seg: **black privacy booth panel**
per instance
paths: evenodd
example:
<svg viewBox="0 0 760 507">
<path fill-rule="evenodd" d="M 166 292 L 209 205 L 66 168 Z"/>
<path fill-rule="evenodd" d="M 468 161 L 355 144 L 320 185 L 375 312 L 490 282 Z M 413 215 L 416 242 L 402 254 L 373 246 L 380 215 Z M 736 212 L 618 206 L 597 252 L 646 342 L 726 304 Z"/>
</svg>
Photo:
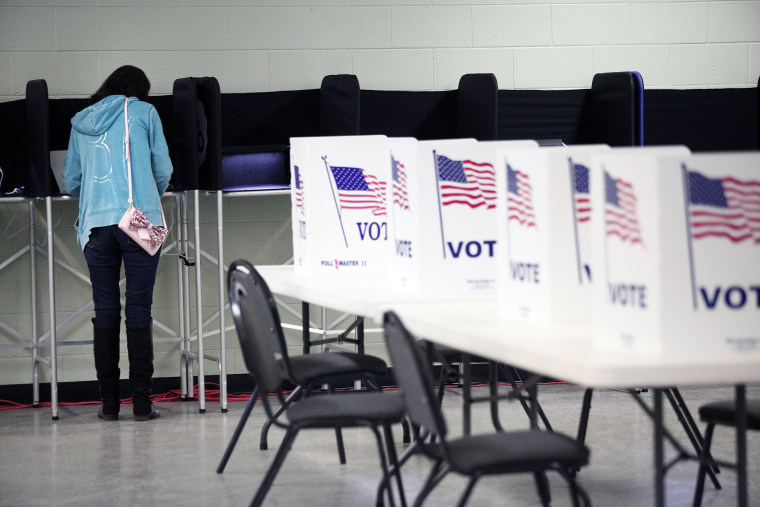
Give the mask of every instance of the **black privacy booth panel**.
<svg viewBox="0 0 760 507">
<path fill-rule="evenodd" d="M 65 193 L 59 182 L 71 131 L 71 118 L 91 103 L 87 98 L 49 99 L 47 83 L 42 79 L 28 81 L 26 88 L 26 98 L 22 100 L 0 103 L 0 115 L 4 120 L 0 126 L 0 168 L 4 176 L 0 182 L 0 197 L 10 195 L 22 195 L 32 197 L 43 197 L 60 195 Z M 162 119 L 165 132 L 171 131 L 171 100 L 169 96 L 149 97 L 149 102 L 153 103 Z"/>
<path fill-rule="evenodd" d="M 684 144 L 694 151 L 741 150 L 756 150 L 760 148 L 760 113 L 759 87 L 714 89 L 653 89 L 645 91 L 644 121 L 646 132 L 646 145 Z"/>
<path fill-rule="evenodd" d="M 214 77 L 189 77 L 175 80 L 172 97 L 172 134 L 165 132 L 170 141 L 174 171 L 171 183 L 173 188 L 179 190 L 222 190 L 221 145 L 221 94 L 218 82 Z"/>
<path fill-rule="evenodd" d="M 355 75 L 330 75 L 323 78 L 320 89 L 272 92 L 223 94 L 221 104 L 224 123 L 221 135 L 222 143 L 222 189 L 231 191 L 288 188 L 290 184 L 289 155 L 289 141 L 291 137 L 307 137 L 325 135 L 356 135 L 359 131 L 359 83 Z"/>
<path fill-rule="evenodd" d="M 26 134 L 27 162 L 27 194 L 36 197 L 47 197 L 59 192 L 58 185 L 54 182 L 50 162 L 50 131 L 48 90 L 46 80 L 39 79 L 27 81 L 26 94 L 25 116 Z"/>
<path fill-rule="evenodd" d="M 643 83 L 638 72 L 596 73 L 590 89 L 556 90 L 498 90 L 498 139 L 532 139 L 549 144 L 559 140 L 565 144 L 581 144 L 604 143 L 613 146 L 633 146 L 642 144 Z"/>
<path fill-rule="evenodd" d="M 461 77 L 459 83 L 457 91 L 457 114 L 456 137 L 461 138 L 474 138 L 480 141 L 496 140 L 497 133 L 498 83 L 494 74 L 466 74 Z"/>
<path fill-rule="evenodd" d="M 20 194 L 26 191 L 27 183 L 26 173 L 27 169 L 27 154 L 25 149 L 26 143 L 26 128 L 18 128 L 25 124 L 25 100 L 22 99 L 4 102 L 0 102 L 0 145 L 0 198 Z"/>
<path fill-rule="evenodd" d="M 644 88 L 643 80 L 638 72 L 610 72 L 608 73 L 599 73 L 594 76 L 589 94 L 590 124 L 585 141 L 590 142 L 603 143 L 612 146 L 643 146 L 644 136 L 643 114 Z"/>
<path fill-rule="evenodd" d="M 467 74 L 462 76 L 456 90 L 433 91 L 407 91 L 361 90 L 360 134 L 365 135 L 385 135 L 391 137 L 413 137 L 419 140 L 446 139 L 469 137 L 481 140 L 495 140 L 497 133 L 497 110 L 498 86 L 494 74 Z"/>
</svg>

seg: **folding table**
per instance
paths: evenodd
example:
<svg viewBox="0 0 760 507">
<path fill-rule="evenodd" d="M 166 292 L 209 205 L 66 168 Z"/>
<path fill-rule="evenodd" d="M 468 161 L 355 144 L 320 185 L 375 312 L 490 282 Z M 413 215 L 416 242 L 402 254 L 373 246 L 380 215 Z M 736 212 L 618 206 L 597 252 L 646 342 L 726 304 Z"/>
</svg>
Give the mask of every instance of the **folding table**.
<svg viewBox="0 0 760 507">
<path fill-rule="evenodd" d="M 655 495 L 656 505 L 664 506 L 664 437 L 662 391 L 675 385 L 704 384 L 704 371 L 711 371 L 711 383 L 736 386 L 736 400 L 741 408 L 745 402 L 745 384 L 760 382 L 760 356 L 751 354 L 717 357 L 701 354 L 699 350 L 690 350 L 677 355 L 644 354 L 592 346 L 591 329 L 585 326 L 545 326 L 522 322 L 509 321 L 500 316 L 498 300 L 495 296 L 467 297 L 451 294 L 428 295 L 436 300 L 426 299 L 426 295 L 389 288 L 387 279 L 381 277 L 305 276 L 296 274 L 292 266 L 259 266 L 258 269 L 274 292 L 380 320 L 385 311 L 394 310 L 414 335 L 477 355 L 508 363 L 520 368 L 587 387 L 640 388 L 643 382 L 654 391 L 654 406 L 650 414 L 653 420 L 655 435 L 654 449 Z M 748 505 L 746 466 L 738 471 L 738 496 L 740 506 Z M 739 463 L 746 463 L 746 430 L 740 423 L 737 427 L 737 454 Z"/>
</svg>

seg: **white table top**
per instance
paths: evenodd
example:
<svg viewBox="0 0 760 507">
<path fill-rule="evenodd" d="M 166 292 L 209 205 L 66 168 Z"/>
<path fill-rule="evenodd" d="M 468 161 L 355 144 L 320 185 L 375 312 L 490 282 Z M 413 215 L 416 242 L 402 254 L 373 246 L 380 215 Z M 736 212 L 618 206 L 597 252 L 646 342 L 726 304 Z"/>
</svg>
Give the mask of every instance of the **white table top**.
<svg viewBox="0 0 760 507">
<path fill-rule="evenodd" d="M 560 380 L 591 387 L 624 387 L 637 388 L 695 384 L 731 384 L 760 382 L 760 354 L 750 354 L 722 357 L 710 357 L 693 350 L 680 355 L 645 354 L 593 347 L 590 327 L 546 326 L 506 320 L 499 314 L 496 294 L 472 295 L 437 293 L 416 293 L 390 288 L 386 279 L 379 277 L 321 276 L 298 276 L 292 266 L 256 266 L 273 292 L 354 314 L 381 320 L 384 312 L 392 310 L 398 314 L 410 332 L 416 336 Z"/>
</svg>

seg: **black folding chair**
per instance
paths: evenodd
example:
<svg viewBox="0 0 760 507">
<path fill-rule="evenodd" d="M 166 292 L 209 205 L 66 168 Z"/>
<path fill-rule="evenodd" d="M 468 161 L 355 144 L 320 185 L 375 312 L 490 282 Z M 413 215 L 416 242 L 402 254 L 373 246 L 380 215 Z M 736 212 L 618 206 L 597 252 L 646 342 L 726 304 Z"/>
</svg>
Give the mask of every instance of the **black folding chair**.
<svg viewBox="0 0 760 507">
<path fill-rule="evenodd" d="M 393 312 L 388 312 L 384 317 L 385 334 L 396 378 L 399 384 L 406 409 L 406 415 L 419 432 L 414 445 L 435 461 L 426 483 L 415 501 L 415 505 L 421 505 L 425 498 L 451 470 L 469 477 L 469 482 L 459 501 L 460 506 L 466 503 L 477 481 L 483 476 L 495 474 L 532 472 L 537 482 L 542 502 L 546 505 L 549 501 L 544 472 L 551 470 L 557 471 L 569 484 L 574 505 L 579 505 L 579 500 L 583 499 L 585 505 L 590 505 L 589 497 L 569 472 L 573 469 L 587 464 L 589 455 L 588 448 L 569 437 L 558 433 L 535 430 L 517 431 L 507 431 L 448 439 L 446 423 L 436 399 L 429 365 L 413 338 Z M 428 435 L 437 436 L 435 444 L 425 443 Z"/>
<path fill-rule="evenodd" d="M 379 428 L 383 429 L 388 458 L 394 470 L 403 506 L 405 501 L 390 424 L 402 421 L 403 415 L 403 401 L 398 393 L 369 392 L 318 395 L 312 396 L 289 406 L 283 413 L 287 422 L 281 421 L 275 414 L 270 396 L 262 396 L 262 403 L 270 420 L 287 431 L 276 455 L 257 491 L 251 505 L 261 505 L 300 430 L 316 428 L 339 430 L 346 427 L 368 427 L 374 432 L 378 447 L 383 475 L 391 505 L 395 505 L 390 482 L 389 469 Z M 250 263 L 243 261 L 236 261 L 230 266 L 227 279 L 230 307 L 245 364 L 256 383 L 256 390 L 263 394 L 272 392 L 283 407 L 286 403 L 283 385 L 290 377 L 279 338 L 282 334 L 281 325 L 273 296 L 264 280 Z"/>
<path fill-rule="evenodd" d="M 707 423 L 703 451 L 700 457 L 700 464 L 693 503 L 695 507 L 701 506 L 705 480 L 707 473 L 711 471 L 718 472 L 718 466 L 735 469 L 739 469 L 740 476 L 746 477 L 746 461 L 741 464 L 741 457 L 737 463 L 715 460 L 712 456 L 710 451 L 715 425 L 721 425 L 737 427 L 739 416 L 735 400 L 724 400 L 704 404 L 699 409 L 700 419 Z M 760 430 L 760 399 L 746 400 L 745 412 L 746 430 Z M 716 489 L 720 489 L 720 485 L 716 485 Z M 747 497 L 742 500 L 748 502 Z M 746 442 L 744 451 L 746 455 Z"/>
<path fill-rule="evenodd" d="M 272 341 L 271 345 L 278 355 L 278 363 L 283 368 L 284 382 L 296 387 L 278 408 L 274 410 L 262 427 L 260 439 L 260 450 L 267 450 L 267 434 L 274 420 L 282 414 L 292 402 L 300 397 L 306 397 L 316 386 L 351 383 L 357 380 L 363 381 L 370 389 L 379 391 L 381 387 L 377 380 L 387 374 L 387 363 L 377 356 L 344 352 L 333 352 L 321 354 L 300 355 L 291 358 L 287 352 L 287 347 L 279 320 L 277 309 L 273 305 L 272 310 L 278 322 L 277 328 L 266 336 Z M 223 472 L 259 395 L 263 394 L 258 387 L 252 393 L 234 433 L 217 468 L 217 473 Z M 337 428 L 336 433 L 340 463 L 345 464 L 345 453 L 341 433 Z M 233 266 L 242 266 L 249 270 L 254 268 L 246 261 L 237 261 L 229 268 L 229 273 L 233 273 Z M 405 427 L 405 441 L 409 442 L 408 431 Z"/>
</svg>

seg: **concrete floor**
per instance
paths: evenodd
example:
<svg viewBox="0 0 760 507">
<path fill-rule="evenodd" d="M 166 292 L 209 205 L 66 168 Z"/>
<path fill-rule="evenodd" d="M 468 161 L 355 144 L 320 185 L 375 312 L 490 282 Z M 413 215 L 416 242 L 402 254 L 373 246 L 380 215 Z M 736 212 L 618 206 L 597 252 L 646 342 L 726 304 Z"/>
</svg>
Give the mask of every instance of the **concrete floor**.
<svg viewBox="0 0 760 507">
<path fill-rule="evenodd" d="M 199 415 L 196 402 L 159 402 L 162 418 L 146 423 L 131 420 L 131 406 L 124 406 L 121 420 L 107 423 L 96 418 L 97 405 L 59 408 L 59 421 L 51 421 L 49 408 L 0 411 L 0 506 L 105 506 L 180 505 L 241 506 L 249 503 L 283 433 L 272 430 L 269 451 L 259 451 L 258 438 L 264 412 L 257 406 L 223 475 L 214 472 L 243 409 L 244 402 L 231 403 L 225 415 L 211 402 L 206 413 Z M 587 438 L 592 461 L 578 476 L 596 506 L 653 506 L 652 423 L 628 393 L 612 390 L 597 390 L 594 396 Z M 266 506 L 328 505 L 333 506 L 372 506 L 380 473 L 376 448 L 368 430 L 345 430 L 348 465 L 339 465 L 332 431 L 302 431 L 267 497 Z M 478 484 L 468 504 L 474 506 L 496 505 L 531 506 L 540 504 L 530 474 L 485 478 Z M 575 436 L 584 389 L 562 384 L 540 386 L 540 400 L 555 429 Z M 682 461 L 668 472 L 666 487 L 668 506 L 690 506 L 697 468 L 696 461 Z M 760 434 L 748 433 L 750 505 L 760 505 Z M 415 456 L 402 468 L 407 497 L 411 502 L 425 479 L 431 463 L 422 456 Z M 724 485 L 720 492 L 707 485 L 704 506 L 736 505 L 736 475 L 728 469 L 718 476 Z M 454 505 L 465 485 L 464 479 L 450 474 L 435 490 L 425 505 Z M 694 415 L 700 403 L 733 396 L 732 388 L 691 387 L 680 390 Z M 445 398 L 444 410 L 453 434 L 461 433 L 461 397 L 458 389 L 450 388 Z M 516 402 L 501 402 L 502 421 L 507 428 L 525 428 L 528 420 Z M 713 454 L 724 459 L 734 459 L 733 431 L 719 428 L 716 432 Z M 473 415 L 474 433 L 492 431 L 487 405 L 476 404 Z M 555 506 L 570 505 L 565 483 L 555 474 L 549 476 Z M 671 410 L 667 410 L 667 426 L 687 448 L 688 442 Z M 760 397 L 760 385 L 748 386 L 748 396 Z M 396 428 L 397 446 L 402 452 L 401 431 Z M 640 397 L 650 404 L 652 393 L 642 393 Z M 672 446 L 666 446 L 666 456 L 673 456 Z"/>
</svg>

